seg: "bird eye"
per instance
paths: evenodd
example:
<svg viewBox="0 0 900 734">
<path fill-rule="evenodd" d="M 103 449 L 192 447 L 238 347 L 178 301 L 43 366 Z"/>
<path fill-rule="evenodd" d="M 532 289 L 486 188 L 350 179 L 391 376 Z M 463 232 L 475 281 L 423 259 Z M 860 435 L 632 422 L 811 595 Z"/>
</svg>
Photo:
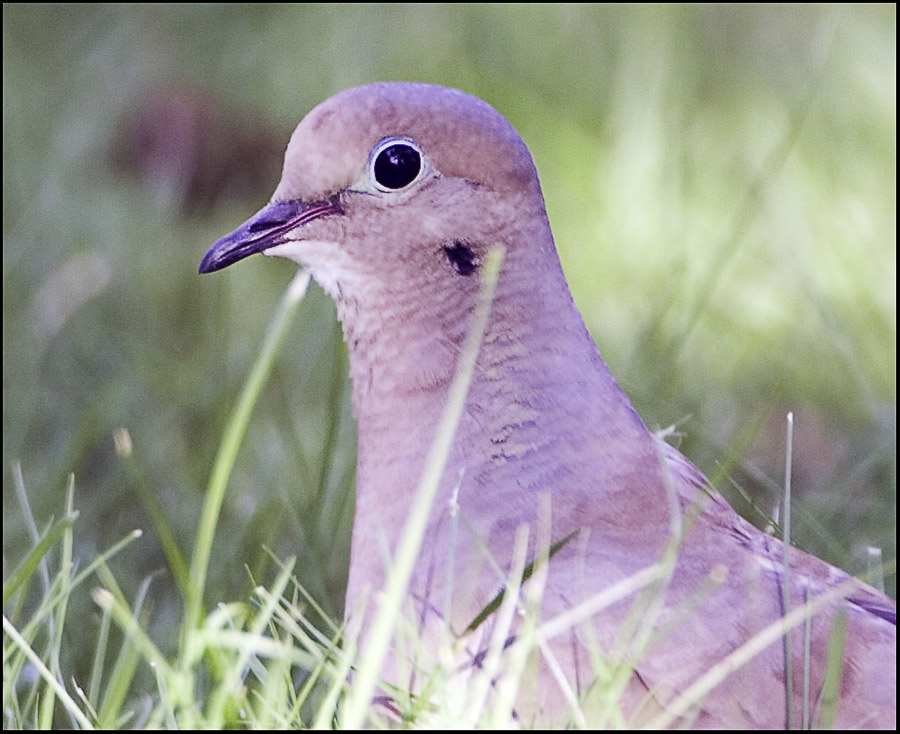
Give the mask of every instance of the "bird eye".
<svg viewBox="0 0 900 734">
<path fill-rule="evenodd" d="M 418 178 L 423 168 L 423 159 L 420 150 L 410 140 L 394 138 L 382 141 L 373 151 L 371 157 L 372 177 L 377 187 L 384 191 L 395 191 L 405 188 Z"/>
</svg>

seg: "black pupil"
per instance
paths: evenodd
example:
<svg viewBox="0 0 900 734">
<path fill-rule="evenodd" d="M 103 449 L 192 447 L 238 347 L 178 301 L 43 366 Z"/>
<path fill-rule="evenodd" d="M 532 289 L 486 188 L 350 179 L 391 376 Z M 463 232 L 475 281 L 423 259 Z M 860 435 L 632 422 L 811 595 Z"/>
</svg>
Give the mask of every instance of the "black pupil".
<svg viewBox="0 0 900 734">
<path fill-rule="evenodd" d="M 374 164 L 374 172 L 375 180 L 381 185 L 386 188 L 395 190 L 403 188 L 412 182 L 418 176 L 421 165 L 421 158 L 419 152 L 411 146 L 403 144 L 395 144 L 389 146 L 379 153 Z"/>
</svg>

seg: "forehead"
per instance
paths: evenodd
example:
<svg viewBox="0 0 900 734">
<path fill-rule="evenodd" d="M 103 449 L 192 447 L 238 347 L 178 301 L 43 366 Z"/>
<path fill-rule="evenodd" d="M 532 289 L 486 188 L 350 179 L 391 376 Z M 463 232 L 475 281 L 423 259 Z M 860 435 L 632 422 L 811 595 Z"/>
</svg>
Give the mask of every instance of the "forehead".
<svg viewBox="0 0 900 734">
<path fill-rule="evenodd" d="M 328 99 L 312 110 L 297 127 L 288 146 L 282 179 L 274 199 L 312 199 L 330 195 L 355 181 L 366 164 L 370 150 L 385 137 L 408 137 L 416 141 L 442 175 L 465 178 L 492 188 L 520 186 L 535 175 L 530 154 L 513 127 L 487 103 L 460 91 L 432 85 L 407 83 L 382 83 L 353 88 Z"/>
</svg>

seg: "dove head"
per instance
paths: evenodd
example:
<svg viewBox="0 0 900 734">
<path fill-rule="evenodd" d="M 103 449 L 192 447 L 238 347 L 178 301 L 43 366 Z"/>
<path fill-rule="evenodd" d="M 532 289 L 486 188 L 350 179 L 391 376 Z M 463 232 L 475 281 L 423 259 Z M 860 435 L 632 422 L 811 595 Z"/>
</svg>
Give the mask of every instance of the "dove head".
<svg viewBox="0 0 900 734">
<path fill-rule="evenodd" d="M 374 83 L 346 90 L 322 102 L 301 121 L 292 136 L 286 152 L 282 178 L 269 205 L 211 248 L 201 263 L 200 273 L 216 271 L 256 252 L 292 259 L 310 270 L 323 287 L 338 299 L 355 294 L 354 281 L 373 281 L 386 274 L 400 280 L 414 274 L 399 266 L 418 250 L 441 254 L 447 267 L 467 275 L 476 270 L 485 246 L 505 243 L 504 231 L 515 225 L 518 203 L 524 197 L 542 214 L 543 204 L 531 155 L 514 128 L 487 103 L 459 91 L 426 83 Z"/>
<path fill-rule="evenodd" d="M 518 269 L 529 282 L 524 297 L 541 309 L 541 289 L 550 297 L 568 296 L 552 240 L 536 172 L 529 151 L 513 127 L 487 103 L 460 91 L 426 83 L 374 83 L 346 90 L 322 102 L 301 121 L 288 144 L 282 177 L 269 204 L 234 232 L 215 243 L 202 260 L 200 273 L 213 272 L 257 252 L 297 261 L 335 299 L 353 361 L 353 345 L 382 337 L 390 346 L 369 353 L 385 355 L 400 350 L 409 357 L 413 374 L 397 368 L 393 371 L 414 388 L 424 383 L 441 382 L 452 373 L 454 361 L 443 358 L 463 341 L 477 297 L 480 266 L 489 248 L 500 245 L 507 251 L 497 298 L 516 280 L 508 274 Z M 361 357 L 354 372 L 373 372 Z"/>
</svg>

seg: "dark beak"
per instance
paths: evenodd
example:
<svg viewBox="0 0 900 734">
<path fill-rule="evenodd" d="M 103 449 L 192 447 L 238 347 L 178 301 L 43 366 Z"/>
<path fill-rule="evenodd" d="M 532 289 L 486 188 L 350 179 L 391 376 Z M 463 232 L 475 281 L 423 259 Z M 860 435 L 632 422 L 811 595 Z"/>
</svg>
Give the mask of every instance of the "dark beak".
<svg viewBox="0 0 900 734">
<path fill-rule="evenodd" d="M 299 201 L 274 202 L 267 205 L 233 232 L 218 240 L 204 255 L 199 268 L 199 273 L 210 273 L 224 268 L 248 256 L 288 241 L 287 235 L 296 228 L 314 219 L 332 214 L 341 214 L 342 210 L 336 196 L 326 201 L 310 203 Z"/>
</svg>

